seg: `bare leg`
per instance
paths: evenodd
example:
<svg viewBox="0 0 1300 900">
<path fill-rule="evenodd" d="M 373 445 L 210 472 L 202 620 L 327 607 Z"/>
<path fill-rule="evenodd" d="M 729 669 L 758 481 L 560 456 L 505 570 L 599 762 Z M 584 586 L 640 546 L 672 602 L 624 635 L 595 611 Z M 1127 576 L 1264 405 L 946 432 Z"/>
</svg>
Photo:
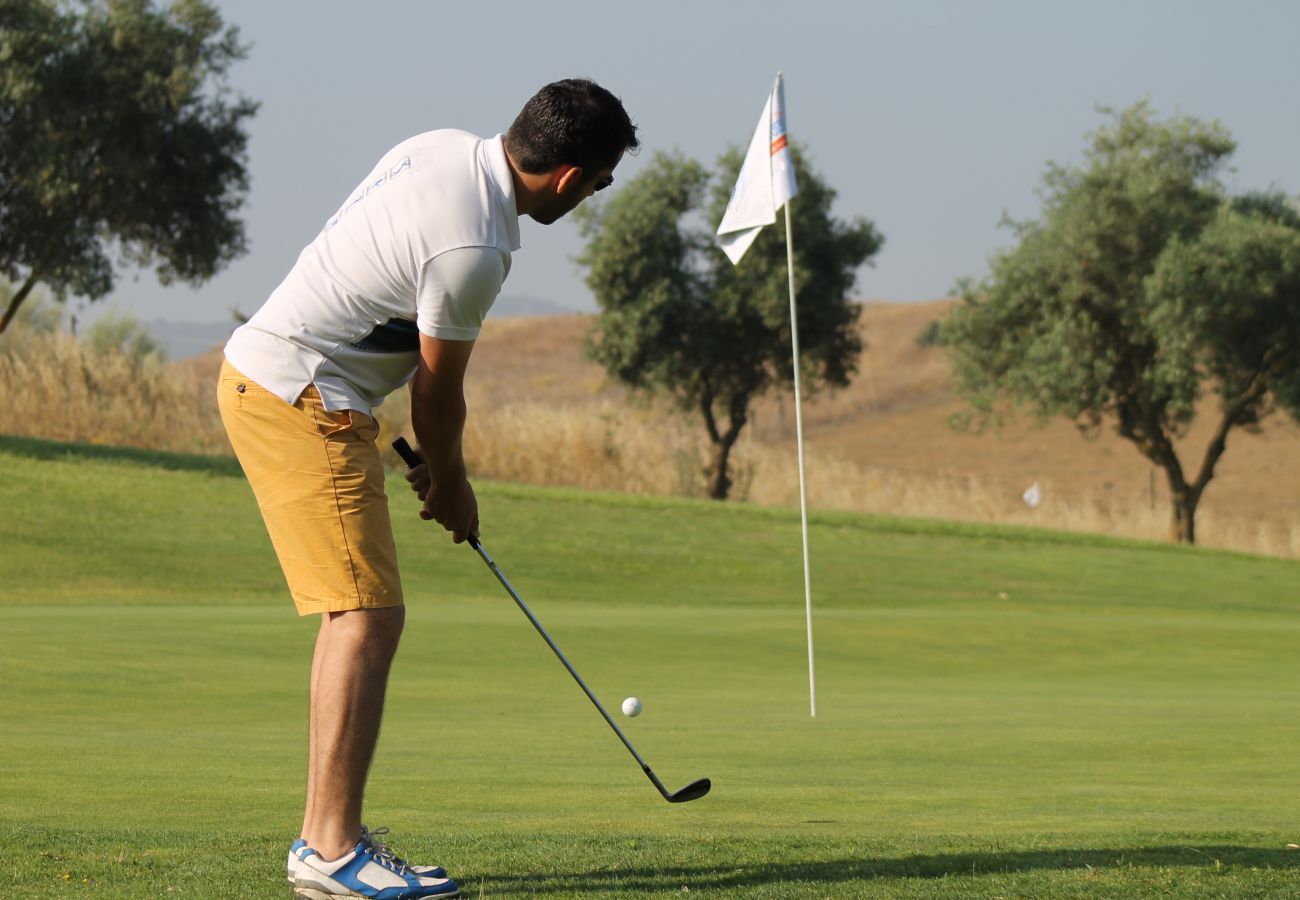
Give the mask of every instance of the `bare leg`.
<svg viewBox="0 0 1300 900">
<path fill-rule="evenodd" d="M 350 851 L 360 837 L 361 810 L 366 778 L 378 738 L 389 671 L 404 622 L 405 607 L 395 607 L 324 614 L 313 662 L 308 789 L 303 839 L 325 859 L 334 859 Z"/>
<path fill-rule="evenodd" d="M 314 699 L 317 695 L 320 674 L 328 643 L 329 627 L 332 617 L 328 614 L 322 614 L 314 652 L 310 680 L 309 723 L 309 739 L 306 796 L 306 805 L 300 837 L 305 838 L 313 816 L 315 781 L 317 742 L 316 731 L 317 718 L 314 707 Z"/>
</svg>

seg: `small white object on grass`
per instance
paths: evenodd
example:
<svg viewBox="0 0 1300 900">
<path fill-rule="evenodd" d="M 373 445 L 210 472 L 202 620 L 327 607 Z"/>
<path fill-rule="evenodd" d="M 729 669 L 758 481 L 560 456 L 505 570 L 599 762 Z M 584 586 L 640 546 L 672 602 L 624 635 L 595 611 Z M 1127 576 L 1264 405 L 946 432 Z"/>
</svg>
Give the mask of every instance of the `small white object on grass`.
<svg viewBox="0 0 1300 900">
<path fill-rule="evenodd" d="M 622 704 L 622 711 L 626 717 L 635 717 L 640 715 L 643 709 L 641 701 L 635 697 L 627 697 Z"/>
<path fill-rule="evenodd" d="M 1022 498 L 1027 505 L 1032 508 L 1037 508 L 1041 502 L 1041 490 L 1038 482 L 1035 482 L 1023 493 Z"/>
</svg>

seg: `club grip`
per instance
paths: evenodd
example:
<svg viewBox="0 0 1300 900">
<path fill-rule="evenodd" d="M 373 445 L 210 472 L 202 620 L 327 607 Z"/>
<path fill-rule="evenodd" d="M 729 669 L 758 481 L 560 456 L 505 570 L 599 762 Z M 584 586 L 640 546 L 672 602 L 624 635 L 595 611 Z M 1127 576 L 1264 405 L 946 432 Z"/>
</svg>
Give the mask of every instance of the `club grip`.
<svg viewBox="0 0 1300 900">
<path fill-rule="evenodd" d="M 404 437 L 400 436 L 393 441 L 391 446 L 402 458 L 411 469 L 423 463 L 414 450 Z M 482 553 L 481 546 L 477 535 L 469 534 L 466 539 L 471 546 Z"/>
<path fill-rule="evenodd" d="M 413 468 L 421 464 L 421 460 L 404 437 L 398 436 L 392 443 L 392 447 L 403 459 L 409 468 Z"/>
</svg>

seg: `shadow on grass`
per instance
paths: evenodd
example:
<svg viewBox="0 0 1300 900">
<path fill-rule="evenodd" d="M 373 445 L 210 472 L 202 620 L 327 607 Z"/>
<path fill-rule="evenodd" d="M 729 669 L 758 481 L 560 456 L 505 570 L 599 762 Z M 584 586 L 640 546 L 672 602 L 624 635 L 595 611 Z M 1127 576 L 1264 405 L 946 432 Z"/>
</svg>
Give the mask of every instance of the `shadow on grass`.
<svg viewBox="0 0 1300 900">
<path fill-rule="evenodd" d="M 1224 845 L 1179 846 L 1103 849 L 1071 849 L 920 855 L 891 859 L 854 858 L 731 866 L 679 866 L 604 870 L 570 873 L 537 873 L 529 875 L 469 875 L 464 884 L 473 892 L 481 882 L 489 895 L 510 894 L 598 893 L 611 890 L 656 892 L 704 889 L 740 890 L 777 884 L 832 885 L 890 879 L 935 879 L 958 876 L 1004 875 L 1040 871 L 1101 870 L 1153 870 L 1175 868 L 1212 868 L 1300 870 L 1300 851 Z"/>
<path fill-rule="evenodd" d="M 180 471 L 194 471 L 225 476 L 242 476 L 242 471 L 237 461 L 232 457 L 174 453 L 136 448 L 72 443 L 25 437 L 0 436 L 0 452 L 45 461 L 66 461 L 87 460 L 131 464 Z"/>
</svg>

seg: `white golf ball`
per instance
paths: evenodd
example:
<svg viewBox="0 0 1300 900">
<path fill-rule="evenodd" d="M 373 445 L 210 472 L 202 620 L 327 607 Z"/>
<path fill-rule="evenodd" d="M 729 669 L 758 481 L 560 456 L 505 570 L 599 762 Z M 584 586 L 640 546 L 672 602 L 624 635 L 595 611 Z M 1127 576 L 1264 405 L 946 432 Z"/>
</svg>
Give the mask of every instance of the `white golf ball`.
<svg viewBox="0 0 1300 900">
<path fill-rule="evenodd" d="M 635 717 L 640 715 L 643 709 L 641 701 L 635 697 L 627 697 L 622 704 L 622 711 L 626 717 Z"/>
</svg>

